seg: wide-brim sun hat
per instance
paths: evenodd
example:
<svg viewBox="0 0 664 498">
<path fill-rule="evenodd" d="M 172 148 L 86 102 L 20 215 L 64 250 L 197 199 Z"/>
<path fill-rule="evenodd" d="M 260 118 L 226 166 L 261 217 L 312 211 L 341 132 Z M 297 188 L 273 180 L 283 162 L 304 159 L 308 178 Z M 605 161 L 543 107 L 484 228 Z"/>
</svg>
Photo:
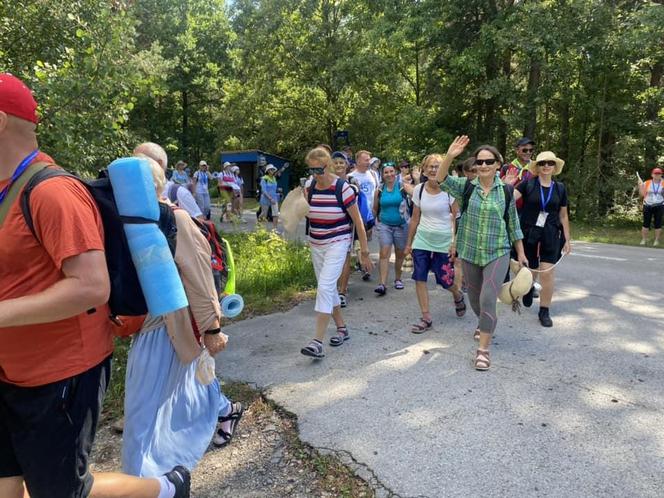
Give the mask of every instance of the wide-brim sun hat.
<svg viewBox="0 0 664 498">
<path fill-rule="evenodd" d="M 525 267 L 521 267 L 512 280 L 503 284 L 498 296 L 500 301 L 505 304 L 512 305 L 520 298 L 529 292 L 533 284 L 533 279 L 532 274 L 529 269 Z"/>
<path fill-rule="evenodd" d="M 556 165 L 552 174 L 557 175 L 561 173 L 565 164 L 565 161 L 559 158 L 551 151 L 543 151 L 537 155 L 536 159 L 533 161 L 533 165 L 530 172 L 534 175 L 538 175 L 539 171 L 539 166 L 537 166 L 537 163 L 543 161 L 555 161 Z"/>
<path fill-rule="evenodd" d="M 268 172 L 272 170 L 276 171 L 277 169 L 274 165 L 270 164 L 269 163 L 266 167 L 265 171 Z"/>
<path fill-rule="evenodd" d="M 302 187 L 297 187 L 290 192 L 285 198 L 280 208 L 279 217 L 283 224 L 285 230 L 289 233 L 295 233 L 300 222 L 304 217 L 308 215 L 310 207 L 303 193 Z"/>
</svg>

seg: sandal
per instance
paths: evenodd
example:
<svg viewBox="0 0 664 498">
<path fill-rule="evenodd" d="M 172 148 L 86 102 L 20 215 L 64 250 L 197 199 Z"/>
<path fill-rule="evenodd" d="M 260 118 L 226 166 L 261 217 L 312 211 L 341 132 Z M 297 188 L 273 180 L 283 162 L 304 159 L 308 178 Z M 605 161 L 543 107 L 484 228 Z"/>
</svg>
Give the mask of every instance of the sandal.
<svg viewBox="0 0 664 498">
<path fill-rule="evenodd" d="M 473 335 L 473 339 L 476 341 L 479 341 L 480 337 L 480 330 L 481 329 L 477 328 L 474 333 Z"/>
<path fill-rule="evenodd" d="M 243 415 L 244 409 L 243 405 L 239 402 L 233 402 L 231 406 L 231 411 L 227 416 L 219 417 L 215 434 L 212 440 L 213 445 L 218 448 L 222 448 L 230 443 L 235 433 L 237 427 Z M 230 421 L 230 432 L 227 432 L 222 429 L 222 423 Z"/>
<path fill-rule="evenodd" d="M 417 334 L 421 334 L 428 330 L 432 328 L 432 320 L 427 320 L 423 317 L 421 317 L 419 323 L 415 324 L 413 324 L 411 329 L 411 333 Z"/>
<path fill-rule="evenodd" d="M 325 355 L 323 351 L 323 346 L 321 342 L 315 339 L 314 339 L 305 347 L 301 349 L 301 354 L 312 357 L 316 359 L 322 359 Z"/>
<path fill-rule="evenodd" d="M 404 285 L 401 279 L 396 279 L 394 282 L 394 288 L 400 290 L 404 289 Z"/>
<path fill-rule="evenodd" d="M 458 317 L 462 317 L 465 315 L 467 308 L 463 294 L 461 294 L 461 298 L 457 302 L 456 298 L 454 301 L 456 316 Z"/>
<path fill-rule="evenodd" d="M 335 347 L 342 345 L 346 341 L 350 339 L 347 327 L 345 325 L 337 328 L 337 335 L 330 338 L 329 345 Z"/>
<path fill-rule="evenodd" d="M 386 289 L 385 285 L 381 284 L 379 284 L 374 290 L 374 292 L 378 294 L 380 296 L 384 296 L 386 293 Z"/>
<path fill-rule="evenodd" d="M 484 371 L 489 370 L 490 366 L 490 359 L 488 350 L 484 350 L 478 349 L 476 353 L 475 364 L 475 369 L 479 371 Z"/>
</svg>

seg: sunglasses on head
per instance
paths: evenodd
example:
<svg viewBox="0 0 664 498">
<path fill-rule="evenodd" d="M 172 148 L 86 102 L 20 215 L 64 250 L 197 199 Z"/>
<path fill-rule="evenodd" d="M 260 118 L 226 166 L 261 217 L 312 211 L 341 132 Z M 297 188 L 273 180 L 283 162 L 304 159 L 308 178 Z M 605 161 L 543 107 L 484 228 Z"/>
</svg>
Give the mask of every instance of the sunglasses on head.
<svg viewBox="0 0 664 498">
<path fill-rule="evenodd" d="M 494 158 L 492 159 L 476 159 L 475 161 L 475 165 L 480 166 L 484 164 L 488 165 L 489 166 L 493 165 L 498 161 Z"/>
<path fill-rule="evenodd" d="M 532 148 L 525 148 L 521 150 L 523 151 L 521 152 L 526 153 L 531 153 L 535 150 Z"/>
<path fill-rule="evenodd" d="M 536 166 L 542 167 L 546 166 L 550 167 L 554 167 L 556 166 L 556 162 L 554 161 L 540 161 L 536 163 L 538 165 Z"/>
</svg>

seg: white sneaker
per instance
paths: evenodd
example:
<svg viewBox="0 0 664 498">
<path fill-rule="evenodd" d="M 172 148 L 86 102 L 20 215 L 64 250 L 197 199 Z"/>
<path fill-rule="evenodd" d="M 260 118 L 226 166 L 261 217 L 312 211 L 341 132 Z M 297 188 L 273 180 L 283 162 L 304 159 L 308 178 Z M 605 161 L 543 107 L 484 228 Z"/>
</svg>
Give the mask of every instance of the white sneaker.
<svg viewBox="0 0 664 498">
<path fill-rule="evenodd" d="M 533 287 L 534 289 L 533 294 L 533 298 L 539 298 L 539 294 L 542 289 L 542 287 L 540 283 L 538 282 L 534 282 Z"/>
<path fill-rule="evenodd" d="M 653 246 L 658 246 L 659 244 L 659 240 L 655 240 L 653 244 Z"/>
<path fill-rule="evenodd" d="M 641 247 L 642 246 L 646 245 L 646 240 L 644 239 L 642 239 L 640 243 Z"/>
</svg>

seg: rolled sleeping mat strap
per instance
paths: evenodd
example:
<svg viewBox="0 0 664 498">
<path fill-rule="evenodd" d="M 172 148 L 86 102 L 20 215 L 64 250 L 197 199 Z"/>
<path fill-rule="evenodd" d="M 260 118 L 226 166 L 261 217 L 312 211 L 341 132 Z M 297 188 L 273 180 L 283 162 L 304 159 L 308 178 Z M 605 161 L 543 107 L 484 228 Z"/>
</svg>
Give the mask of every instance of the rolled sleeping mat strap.
<svg viewBox="0 0 664 498">
<path fill-rule="evenodd" d="M 153 316 L 160 316 L 188 306 L 188 301 L 176 266 L 164 235 L 156 224 L 125 224 L 124 229 L 132 258 L 149 312 Z"/>
<path fill-rule="evenodd" d="M 155 221 L 159 220 L 159 211 L 158 200 L 150 166 L 147 160 L 140 158 L 121 158 L 114 161 L 108 166 L 108 173 L 118 211 L 121 216 L 146 218 Z"/>
<path fill-rule="evenodd" d="M 236 279 L 235 266 L 233 254 L 230 245 L 226 239 L 223 239 L 224 247 L 225 252 L 227 257 L 226 258 L 227 267 L 228 271 L 227 282 L 223 292 L 228 295 L 235 294 L 236 290 Z"/>
<path fill-rule="evenodd" d="M 227 318 L 234 318 L 238 316 L 242 311 L 244 307 L 244 303 L 243 299 L 240 295 L 236 294 L 232 294 L 223 296 L 220 302 L 223 315 Z"/>
</svg>

